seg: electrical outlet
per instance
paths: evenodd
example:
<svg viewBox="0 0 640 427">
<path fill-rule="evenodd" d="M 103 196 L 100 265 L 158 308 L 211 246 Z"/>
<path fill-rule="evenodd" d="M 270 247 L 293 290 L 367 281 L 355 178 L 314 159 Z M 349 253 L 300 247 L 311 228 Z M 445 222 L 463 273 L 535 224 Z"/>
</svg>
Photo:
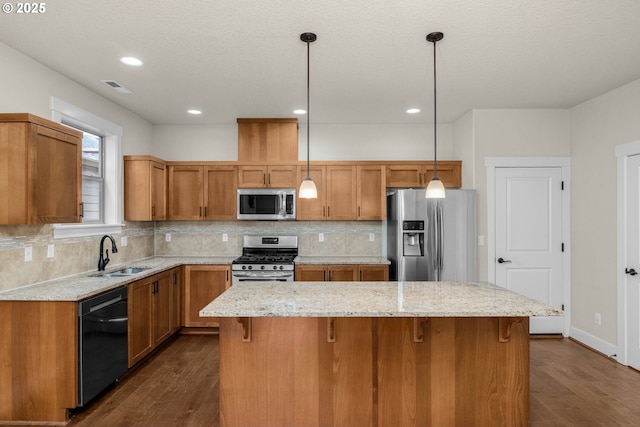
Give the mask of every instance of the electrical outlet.
<svg viewBox="0 0 640 427">
<path fill-rule="evenodd" d="M 126 247 L 128 243 L 128 241 L 127 236 L 122 236 L 121 239 L 121 245 L 122 247 Z"/>
<path fill-rule="evenodd" d="M 375 240 L 375 233 L 369 233 L 369 240 L 370 242 L 374 242 Z"/>
<path fill-rule="evenodd" d="M 54 256 L 54 244 L 48 244 L 47 251 L 47 258 L 53 258 Z"/>
<path fill-rule="evenodd" d="M 595 315 L 595 322 L 597 325 L 601 325 L 602 323 L 601 314 L 596 312 Z"/>
<path fill-rule="evenodd" d="M 320 233 L 319 232 L 318 237 L 319 242 L 324 242 L 324 233 Z"/>
<path fill-rule="evenodd" d="M 479 235 L 478 238 L 478 246 L 484 246 L 485 244 L 485 240 L 483 235 Z"/>
<path fill-rule="evenodd" d="M 227 242 L 228 240 L 228 235 L 227 233 L 223 233 L 222 236 L 222 240 L 223 242 Z"/>
<path fill-rule="evenodd" d="M 165 241 L 167 242 L 171 242 L 171 235 L 170 233 L 166 233 L 165 236 Z"/>
<path fill-rule="evenodd" d="M 29 262 L 32 261 L 33 257 L 33 247 L 31 246 L 26 246 L 25 249 L 25 262 Z"/>
</svg>

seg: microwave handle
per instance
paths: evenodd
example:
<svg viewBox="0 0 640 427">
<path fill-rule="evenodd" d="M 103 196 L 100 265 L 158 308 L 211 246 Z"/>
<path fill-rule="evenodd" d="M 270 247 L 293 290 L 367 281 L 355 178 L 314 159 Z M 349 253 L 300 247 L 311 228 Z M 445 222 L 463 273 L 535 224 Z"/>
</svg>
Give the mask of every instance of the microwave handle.
<svg viewBox="0 0 640 427">
<path fill-rule="evenodd" d="M 279 213 L 281 215 L 285 215 L 286 213 L 286 195 L 283 191 L 280 195 Z"/>
</svg>

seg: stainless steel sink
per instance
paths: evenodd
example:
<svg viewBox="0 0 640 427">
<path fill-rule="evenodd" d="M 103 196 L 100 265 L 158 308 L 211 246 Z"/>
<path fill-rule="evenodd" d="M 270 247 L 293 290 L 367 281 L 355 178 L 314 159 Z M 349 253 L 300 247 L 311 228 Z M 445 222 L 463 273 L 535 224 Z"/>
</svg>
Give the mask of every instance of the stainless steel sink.
<svg viewBox="0 0 640 427">
<path fill-rule="evenodd" d="M 132 276 L 141 273 L 151 268 L 149 267 L 129 267 L 103 274 L 104 277 L 123 277 Z"/>
</svg>

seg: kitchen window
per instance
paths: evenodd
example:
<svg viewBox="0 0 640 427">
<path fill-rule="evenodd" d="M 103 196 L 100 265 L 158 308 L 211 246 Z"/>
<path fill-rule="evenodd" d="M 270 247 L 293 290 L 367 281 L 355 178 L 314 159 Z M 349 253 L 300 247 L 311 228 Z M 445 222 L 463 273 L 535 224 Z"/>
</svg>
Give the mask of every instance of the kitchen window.
<svg viewBox="0 0 640 427">
<path fill-rule="evenodd" d="M 81 130 L 83 134 L 82 166 L 83 180 L 82 188 L 83 214 L 82 224 L 55 224 L 53 228 L 54 238 L 62 238 L 121 233 L 123 228 L 122 209 L 122 175 L 121 144 L 122 128 L 100 117 L 57 98 L 53 97 L 51 102 L 53 120 L 68 126 Z"/>
</svg>

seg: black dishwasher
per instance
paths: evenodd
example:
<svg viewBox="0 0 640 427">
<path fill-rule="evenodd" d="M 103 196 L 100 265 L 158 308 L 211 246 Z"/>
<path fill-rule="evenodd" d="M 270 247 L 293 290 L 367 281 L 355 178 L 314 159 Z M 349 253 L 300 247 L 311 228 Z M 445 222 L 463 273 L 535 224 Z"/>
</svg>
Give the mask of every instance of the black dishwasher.
<svg viewBox="0 0 640 427">
<path fill-rule="evenodd" d="M 80 302 L 79 307 L 79 407 L 85 405 L 107 387 L 116 381 L 128 368 L 128 324 L 127 301 L 127 287 L 123 286 Z"/>
</svg>

